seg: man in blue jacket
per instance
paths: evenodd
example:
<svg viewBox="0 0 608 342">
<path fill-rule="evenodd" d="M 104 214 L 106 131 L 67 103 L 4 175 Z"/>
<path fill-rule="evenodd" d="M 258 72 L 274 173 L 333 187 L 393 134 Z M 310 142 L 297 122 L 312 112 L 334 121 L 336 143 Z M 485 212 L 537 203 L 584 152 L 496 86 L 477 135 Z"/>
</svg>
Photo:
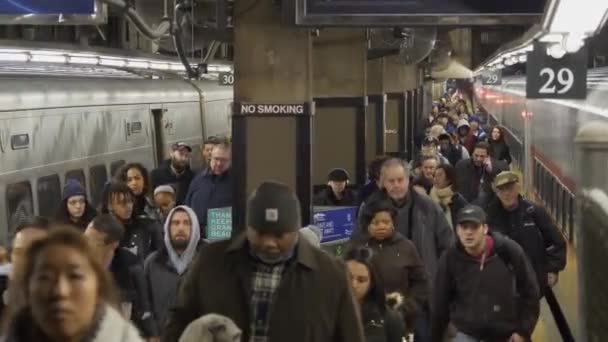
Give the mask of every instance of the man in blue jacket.
<svg viewBox="0 0 608 342">
<path fill-rule="evenodd" d="M 206 231 L 207 221 L 207 213 L 209 209 L 228 207 L 232 207 L 232 179 L 230 174 L 231 160 L 231 147 L 229 141 L 225 140 L 214 146 L 211 155 L 209 167 L 196 176 L 191 183 L 185 200 L 185 204 L 194 210 L 200 224 L 202 237 L 207 237 Z"/>
</svg>

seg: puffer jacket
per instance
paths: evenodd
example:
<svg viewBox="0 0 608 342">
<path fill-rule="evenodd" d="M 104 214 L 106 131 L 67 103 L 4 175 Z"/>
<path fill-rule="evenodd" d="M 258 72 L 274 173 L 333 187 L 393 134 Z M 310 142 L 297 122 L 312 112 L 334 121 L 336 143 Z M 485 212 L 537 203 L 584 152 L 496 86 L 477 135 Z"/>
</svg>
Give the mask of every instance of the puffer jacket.
<svg viewBox="0 0 608 342">
<path fill-rule="evenodd" d="M 119 246 L 128 250 L 136 256 L 137 256 L 142 264 L 150 253 L 163 247 L 163 239 L 160 224 L 156 221 L 145 218 L 137 217 L 127 222 L 123 223 L 125 227 L 125 234 Z"/>
<path fill-rule="evenodd" d="M 402 318 L 399 312 L 387 307 L 383 313 L 376 307 L 372 305 L 365 305 L 364 303 L 362 310 L 362 316 L 365 339 L 366 342 L 402 342 L 402 339 L 405 334 L 405 326 Z"/>
<path fill-rule="evenodd" d="M 85 342 L 106 342 L 110 341 L 117 342 L 144 342 L 137 330 L 131 323 L 124 319 L 118 311 L 107 304 L 98 310 L 96 321 L 92 329 L 82 341 Z M 6 337 L 3 342 L 20 342 L 45 341 L 44 336 L 40 328 L 36 324 L 29 311 L 23 311 L 17 315 L 15 320 L 12 322 Z"/>
<path fill-rule="evenodd" d="M 422 309 L 427 308 L 429 293 L 429 288 L 428 279 L 425 268 L 414 244 L 397 232 L 391 237 L 381 241 L 376 240 L 367 234 L 365 229 L 365 232 L 349 242 L 347 249 L 352 249 L 365 246 L 374 251 L 372 262 L 378 271 L 383 282 L 385 293 L 390 294 L 396 292 L 403 296 L 403 302 L 400 308 L 408 322 L 413 324 L 417 313 Z"/>
</svg>

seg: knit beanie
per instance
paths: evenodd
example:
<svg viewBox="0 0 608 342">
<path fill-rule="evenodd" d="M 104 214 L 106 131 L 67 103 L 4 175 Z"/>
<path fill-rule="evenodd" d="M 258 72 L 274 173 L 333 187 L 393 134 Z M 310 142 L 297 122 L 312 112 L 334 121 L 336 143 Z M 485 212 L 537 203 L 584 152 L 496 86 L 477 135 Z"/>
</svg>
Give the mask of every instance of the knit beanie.
<svg viewBox="0 0 608 342">
<path fill-rule="evenodd" d="M 271 181 L 266 181 L 261 184 L 253 193 L 249 199 L 247 209 L 247 224 L 258 232 L 274 234 L 297 231 L 301 226 L 301 213 L 299 200 L 291 189 L 287 185 Z"/>
<path fill-rule="evenodd" d="M 63 189 L 63 195 L 62 199 L 65 200 L 70 198 L 71 197 L 80 195 L 85 196 L 86 196 L 86 191 L 84 187 L 80 184 L 80 182 L 74 179 L 67 179 Z"/>
</svg>

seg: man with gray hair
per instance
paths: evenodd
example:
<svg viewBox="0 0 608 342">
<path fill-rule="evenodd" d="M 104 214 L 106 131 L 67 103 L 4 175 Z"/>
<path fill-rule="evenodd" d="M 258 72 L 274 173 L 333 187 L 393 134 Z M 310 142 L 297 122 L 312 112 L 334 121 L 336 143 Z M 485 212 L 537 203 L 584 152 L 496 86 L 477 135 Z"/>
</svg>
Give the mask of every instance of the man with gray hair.
<svg viewBox="0 0 608 342">
<path fill-rule="evenodd" d="M 163 341 L 176 341 L 189 323 L 206 314 L 215 313 L 229 317 L 243 332 L 242 341 L 251 342 L 285 341 L 296 342 L 323 341 L 346 342 L 364 342 L 363 333 L 344 265 L 339 261 L 311 244 L 299 231 L 301 224 L 300 202 L 290 188 L 283 184 L 272 182 L 263 182 L 248 199 L 246 231 L 230 240 L 210 244 L 202 248 L 181 284 L 176 306 L 171 313 Z"/>
<path fill-rule="evenodd" d="M 360 209 L 360 214 L 368 203 L 389 199 L 397 213 L 395 228 L 404 236 L 414 243 L 423 260 L 425 268 L 433 280 L 437 267 L 437 263 L 442 252 L 450 247 L 454 242 L 454 234 L 440 207 L 429 198 L 411 190 L 409 178 L 409 169 L 406 163 L 400 159 L 394 158 L 386 161 L 381 168 L 380 182 L 381 190 L 370 196 Z M 367 228 L 360 226 L 358 230 Z"/>
</svg>

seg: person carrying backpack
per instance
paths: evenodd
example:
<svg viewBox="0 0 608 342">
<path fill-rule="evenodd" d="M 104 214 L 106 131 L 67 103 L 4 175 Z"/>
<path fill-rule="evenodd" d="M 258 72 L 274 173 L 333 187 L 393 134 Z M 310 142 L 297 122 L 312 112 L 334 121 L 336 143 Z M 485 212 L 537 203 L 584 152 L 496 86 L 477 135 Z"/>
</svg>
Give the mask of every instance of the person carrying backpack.
<svg viewBox="0 0 608 342">
<path fill-rule="evenodd" d="M 493 183 L 493 187 L 497 196 L 487 205 L 488 223 L 491 231 L 502 233 L 515 241 L 521 246 L 528 257 L 536 273 L 540 289 L 541 297 L 545 294 L 548 288 L 554 286 L 558 280 L 558 273 L 564 269 L 566 265 L 567 246 L 564 237 L 554 224 L 546 210 L 542 207 L 523 198 L 520 194 L 521 189 L 518 175 L 510 171 L 504 171 L 497 175 Z"/>
<path fill-rule="evenodd" d="M 459 211 L 457 218 L 457 242 L 440 257 L 433 289 L 431 319 L 432 342 L 442 342 L 449 322 L 456 328 L 455 342 L 520 342 L 529 341 L 539 316 L 540 307 L 538 286 L 533 269 L 521 247 L 515 242 L 499 233 L 488 231 L 487 216 L 479 206 L 469 205 Z"/>
</svg>

